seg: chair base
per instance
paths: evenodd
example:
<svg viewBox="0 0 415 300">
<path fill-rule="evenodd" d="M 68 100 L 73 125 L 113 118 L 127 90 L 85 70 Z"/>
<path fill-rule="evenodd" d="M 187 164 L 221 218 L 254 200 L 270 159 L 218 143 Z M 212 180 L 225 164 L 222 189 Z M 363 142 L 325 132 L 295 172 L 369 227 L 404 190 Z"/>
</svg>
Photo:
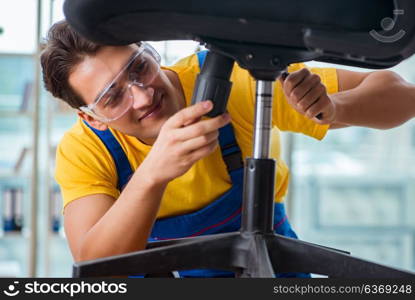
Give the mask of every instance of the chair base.
<svg viewBox="0 0 415 300">
<path fill-rule="evenodd" d="M 73 277 L 123 276 L 136 275 L 140 273 L 147 274 L 147 277 L 155 277 L 176 270 L 203 269 L 217 269 L 235 272 L 235 277 L 248 278 L 273 278 L 275 273 L 288 272 L 299 272 L 319 274 L 334 278 L 410 278 L 415 279 L 415 274 L 354 257 L 345 252 L 275 234 L 267 234 L 243 232 L 235 232 L 192 238 L 188 238 L 149 243 L 148 249 L 121 255 L 77 263 L 73 267 Z"/>
</svg>

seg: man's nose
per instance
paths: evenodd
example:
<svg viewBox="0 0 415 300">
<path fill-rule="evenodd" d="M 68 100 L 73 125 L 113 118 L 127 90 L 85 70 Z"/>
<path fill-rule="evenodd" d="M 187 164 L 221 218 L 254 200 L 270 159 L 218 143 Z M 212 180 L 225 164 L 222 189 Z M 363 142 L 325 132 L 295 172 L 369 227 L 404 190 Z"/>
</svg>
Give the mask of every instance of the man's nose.
<svg viewBox="0 0 415 300">
<path fill-rule="evenodd" d="M 150 87 L 142 87 L 134 85 L 132 85 L 131 88 L 131 92 L 133 96 L 133 108 L 135 109 L 139 109 L 147 107 L 152 105 L 153 103 L 153 99 L 155 91 L 154 88 Z"/>
</svg>

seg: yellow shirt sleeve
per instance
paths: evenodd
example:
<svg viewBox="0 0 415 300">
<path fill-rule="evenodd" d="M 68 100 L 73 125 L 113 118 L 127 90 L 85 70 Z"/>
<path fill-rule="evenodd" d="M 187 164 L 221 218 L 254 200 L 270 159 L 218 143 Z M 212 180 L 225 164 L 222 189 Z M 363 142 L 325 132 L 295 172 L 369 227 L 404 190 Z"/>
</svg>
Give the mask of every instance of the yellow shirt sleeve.
<svg viewBox="0 0 415 300">
<path fill-rule="evenodd" d="M 279 81 L 276 81 L 273 111 L 273 121 L 275 126 L 284 131 L 289 131 L 301 133 L 311 136 L 320 140 L 324 137 L 330 125 L 322 125 L 318 124 L 299 113 L 294 109 L 291 106 L 286 99 Z M 310 68 L 310 71 L 320 76 L 322 82 L 326 87 L 328 94 L 330 94 L 338 92 L 338 82 L 336 69 L 332 68 Z M 305 64 L 293 64 L 287 69 L 291 73 L 305 67 Z"/>
<path fill-rule="evenodd" d="M 55 178 L 60 186 L 63 198 L 64 207 L 70 202 L 74 200 L 88 195 L 97 194 L 106 194 L 117 199 L 120 192 L 116 189 L 118 177 L 114 165 L 112 158 L 107 150 L 98 137 L 88 131 L 79 120 L 70 131 L 66 133 L 58 145 L 56 155 L 56 159 Z"/>
</svg>

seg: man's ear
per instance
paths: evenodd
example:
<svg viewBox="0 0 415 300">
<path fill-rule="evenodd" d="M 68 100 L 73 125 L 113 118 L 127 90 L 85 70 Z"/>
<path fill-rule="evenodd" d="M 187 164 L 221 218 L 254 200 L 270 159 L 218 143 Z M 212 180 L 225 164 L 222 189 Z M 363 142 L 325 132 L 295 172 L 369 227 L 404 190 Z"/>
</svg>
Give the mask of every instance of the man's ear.
<svg viewBox="0 0 415 300">
<path fill-rule="evenodd" d="M 108 126 L 104 123 L 95 119 L 91 116 L 81 111 L 78 111 L 78 116 L 87 122 L 88 122 L 89 125 L 98 130 L 103 131 L 108 129 Z"/>
</svg>

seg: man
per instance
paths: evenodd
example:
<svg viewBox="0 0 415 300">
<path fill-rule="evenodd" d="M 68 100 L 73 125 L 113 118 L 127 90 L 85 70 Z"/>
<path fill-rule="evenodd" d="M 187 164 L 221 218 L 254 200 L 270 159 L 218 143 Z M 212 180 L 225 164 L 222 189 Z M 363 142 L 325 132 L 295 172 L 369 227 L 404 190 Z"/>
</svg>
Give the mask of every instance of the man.
<svg viewBox="0 0 415 300">
<path fill-rule="evenodd" d="M 155 240 L 231 231 L 239 229 L 241 196 L 241 170 L 229 167 L 223 145 L 223 128 L 229 129 L 243 158 L 251 156 L 254 109 L 253 105 L 254 83 L 248 72 L 235 65 L 232 75 L 233 86 L 228 105 L 228 113 L 211 119 L 202 118 L 213 106 L 209 100 L 191 107 L 190 100 L 199 66 L 196 55 L 186 58 L 170 68 L 158 66 L 158 54 L 146 44 L 113 47 L 98 45 L 84 39 L 72 30 L 66 22 L 59 22 L 50 29 L 41 60 L 46 89 L 78 110 L 79 120 L 63 137 L 57 151 L 56 178 L 61 188 L 64 200 L 65 231 L 75 261 L 82 261 L 144 249 L 149 238 Z M 276 202 L 275 231 L 281 234 L 296 237 L 286 218 L 282 201 L 288 185 L 288 169 L 279 158 L 279 140 L 278 129 L 300 132 L 319 139 L 323 138 L 327 130 L 353 125 L 385 129 L 400 125 L 415 115 L 414 96 L 415 88 L 390 71 L 363 73 L 332 69 L 306 69 L 300 63 L 289 67 L 290 74 L 276 85 L 273 115 L 272 157 L 277 159 Z M 222 273 L 199 273 L 195 271 L 188 276 L 216 276 L 227 275 Z"/>
</svg>

